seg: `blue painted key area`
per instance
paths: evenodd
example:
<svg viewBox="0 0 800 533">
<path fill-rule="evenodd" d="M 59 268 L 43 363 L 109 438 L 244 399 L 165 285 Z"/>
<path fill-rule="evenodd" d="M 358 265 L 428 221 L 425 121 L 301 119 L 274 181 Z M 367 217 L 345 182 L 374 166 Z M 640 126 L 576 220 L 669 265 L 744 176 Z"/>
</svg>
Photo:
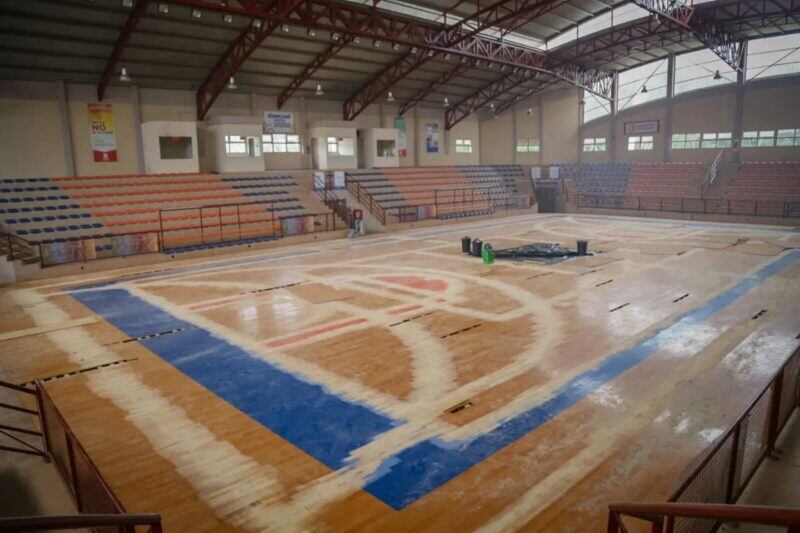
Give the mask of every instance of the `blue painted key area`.
<svg viewBox="0 0 800 533">
<path fill-rule="evenodd" d="M 491 431 L 467 442 L 443 442 L 438 439 L 430 439 L 407 448 L 385 461 L 377 476 L 365 487 L 367 491 L 398 510 L 405 507 L 548 421 L 660 349 L 663 343 L 714 314 L 771 276 L 800 259 L 800 252 L 796 251 L 782 257 L 708 301 L 705 305 L 679 316 L 673 324 L 656 331 L 636 345 L 613 354 L 602 361 L 593 369 L 577 376 L 555 391 L 552 398 L 506 421 Z"/>
<path fill-rule="evenodd" d="M 111 288 L 107 290 L 86 291 L 73 293 L 73 297 L 132 338 L 183 328 L 183 331 L 140 340 L 142 345 L 238 409 L 332 469 L 342 468 L 350 452 L 366 444 L 376 436 L 395 426 L 397 422 L 362 405 L 345 401 L 319 385 L 307 382 L 292 374 L 255 357 L 244 350 L 209 332 L 179 319 L 124 290 Z"/>
<path fill-rule="evenodd" d="M 140 340 L 142 345 L 263 425 L 331 468 L 342 468 L 350 452 L 366 444 L 376 436 L 401 423 L 361 405 L 338 397 L 320 385 L 310 383 L 258 358 L 203 329 L 181 320 L 125 291 L 111 287 L 71 293 L 74 297 L 132 338 L 180 328 L 184 331 Z M 606 357 L 594 368 L 575 377 L 554 392 L 550 399 L 502 423 L 493 430 L 465 442 L 445 442 L 440 439 L 429 439 L 404 449 L 385 461 L 365 487 L 367 491 L 395 509 L 401 509 L 537 428 L 662 348 L 664 343 L 713 315 L 762 282 L 800 259 L 800 251 L 793 251 L 781 257 L 711 299 L 702 306 L 677 317 L 672 324 L 654 332 L 636 345 Z"/>
</svg>

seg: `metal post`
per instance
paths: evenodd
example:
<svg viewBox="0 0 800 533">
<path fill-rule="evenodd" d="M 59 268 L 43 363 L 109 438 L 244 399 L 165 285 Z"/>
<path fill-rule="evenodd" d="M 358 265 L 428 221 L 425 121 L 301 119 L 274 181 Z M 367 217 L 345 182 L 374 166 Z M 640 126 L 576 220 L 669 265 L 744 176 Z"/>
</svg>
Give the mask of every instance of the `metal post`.
<svg viewBox="0 0 800 533">
<path fill-rule="evenodd" d="M 725 502 L 730 504 L 735 502 L 735 480 L 736 468 L 739 451 L 739 443 L 741 431 L 741 426 L 742 422 L 740 421 L 734 428 L 732 435 L 732 443 L 730 460 L 726 490 L 726 497 Z"/>
<path fill-rule="evenodd" d="M 218 219 L 219 224 L 220 238 L 220 242 L 223 242 L 224 239 L 223 236 L 222 213 L 222 207 L 220 204 L 218 207 L 218 213 L 219 221 Z"/>
<path fill-rule="evenodd" d="M 766 454 L 773 455 L 778 434 L 778 430 L 780 409 L 780 402 L 783 385 L 783 381 L 785 369 L 781 369 L 774 380 L 771 393 L 768 425 Z"/>
<path fill-rule="evenodd" d="M 64 433 L 67 446 L 68 457 L 70 468 L 73 488 L 73 492 L 75 499 L 76 507 L 79 513 L 83 513 L 83 509 L 80 491 L 78 483 L 78 477 L 76 469 L 74 454 L 74 449 L 72 439 L 69 433 L 65 431 Z"/>
<path fill-rule="evenodd" d="M 49 439 L 48 427 L 46 421 L 46 417 L 42 395 L 42 385 L 37 379 L 34 384 L 36 389 L 36 399 L 42 436 L 44 456 L 46 462 L 50 462 Z"/>
</svg>

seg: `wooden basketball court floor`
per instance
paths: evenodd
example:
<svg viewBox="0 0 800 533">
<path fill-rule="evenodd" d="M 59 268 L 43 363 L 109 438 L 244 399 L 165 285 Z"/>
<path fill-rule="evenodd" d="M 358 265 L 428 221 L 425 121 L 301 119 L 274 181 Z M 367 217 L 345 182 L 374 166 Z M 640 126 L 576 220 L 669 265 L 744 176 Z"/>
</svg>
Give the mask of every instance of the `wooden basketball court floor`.
<svg viewBox="0 0 800 533">
<path fill-rule="evenodd" d="M 573 215 L 530 215 L 253 252 L 247 254 L 14 285 L 1 291 L 0 360 L 7 378 L 19 383 L 113 362 L 119 363 L 47 381 L 45 385 L 127 510 L 161 512 L 167 531 L 243 530 L 492 531 L 603 531 L 608 501 L 666 499 L 691 461 L 720 434 L 800 343 L 800 234 L 787 228 Z M 559 242 L 570 246 L 585 237 L 599 254 L 551 265 L 505 261 L 487 265 L 460 252 L 462 235 L 480 238 L 500 248 L 534 242 Z"/>
</svg>

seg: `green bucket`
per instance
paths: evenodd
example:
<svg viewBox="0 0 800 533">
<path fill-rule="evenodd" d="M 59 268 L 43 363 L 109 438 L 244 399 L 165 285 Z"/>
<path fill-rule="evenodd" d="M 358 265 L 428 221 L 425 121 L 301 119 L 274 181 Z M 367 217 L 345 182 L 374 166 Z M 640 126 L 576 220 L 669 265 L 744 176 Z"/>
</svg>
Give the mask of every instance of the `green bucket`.
<svg viewBox="0 0 800 533">
<path fill-rule="evenodd" d="M 483 264 L 493 264 L 495 259 L 495 254 L 493 249 L 490 244 L 483 245 L 482 254 Z"/>
</svg>

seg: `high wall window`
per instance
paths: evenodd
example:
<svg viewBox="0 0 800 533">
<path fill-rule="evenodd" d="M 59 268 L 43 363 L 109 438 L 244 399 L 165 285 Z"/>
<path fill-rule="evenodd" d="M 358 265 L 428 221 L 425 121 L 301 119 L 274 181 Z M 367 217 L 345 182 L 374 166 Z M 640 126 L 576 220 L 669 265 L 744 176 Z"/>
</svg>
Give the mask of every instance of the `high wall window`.
<svg viewBox="0 0 800 533">
<path fill-rule="evenodd" d="M 700 143 L 701 133 L 673 133 L 671 141 L 671 147 L 673 150 L 682 149 L 700 149 Z"/>
<path fill-rule="evenodd" d="M 290 134 L 265 134 L 263 137 L 263 149 L 265 153 L 300 153 L 301 151 L 300 135 Z"/>
<path fill-rule="evenodd" d="M 653 136 L 629 136 L 628 139 L 628 151 L 647 151 L 653 149 Z"/>
<path fill-rule="evenodd" d="M 261 145 L 257 136 L 224 136 L 225 153 L 229 156 L 236 157 L 257 157 L 261 155 Z"/>
<path fill-rule="evenodd" d="M 675 59 L 674 88 L 675 94 L 726 84 L 736 83 L 736 73 L 725 62 L 709 49 L 704 49 L 698 51 L 677 55 Z"/>
<path fill-rule="evenodd" d="M 800 34 L 790 34 L 788 35 L 748 40 L 748 49 L 746 79 L 749 80 L 759 78 L 796 74 L 800 73 Z"/>
<path fill-rule="evenodd" d="M 703 133 L 702 138 L 701 147 L 705 149 L 718 149 L 731 147 L 732 142 L 731 133 L 727 132 L 722 132 L 718 133 Z"/>
<path fill-rule="evenodd" d="M 587 91 L 584 91 L 582 108 L 583 114 L 582 119 L 584 123 L 610 114 L 611 110 L 611 102 L 595 95 Z"/>
<path fill-rule="evenodd" d="M 334 154 L 342 156 L 351 156 L 355 154 L 354 141 L 352 138 L 342 137 L 339 138 L 335 137 L 327 137 L 327 150 L 329 154 Z"/>
<path fill-rule="evenodd" d="M 517 144 L 516 151 L 519 153 L 536 153 L 540 151 L 540 144 L 539 139 L 518 139 Z"/>
<path fill-rule="evenodd" d="M 473 149 L 472 144 L 472 139 L 455 139 L 455 153 L 472 153 Z"/>
<path fill-rule="evenodd" d="M 583 152 L 602 152 L 606 151 L 606 138 L 602 137 L 596 138 L 584 138 L 583 143 Z"/>
<path fill-rule="evenodd" d="M 776 146 L 780 147 L 795 146 L 800 146 L 800 129 L 782 129 L 777 131 L 777 139 Z"/>
<path fill-rule="evenodd" d="M 621 72 L 618 77 L 619 90 L 618 101 L 618 111 L 628 108 L 666 97 L 668 61 L 664 60 L 659 60 Z"/>
<path fill-rule="evenodd" d="M 741 145 L 743 148 L 760 147 L 771 147 L 775 146 L 775 130 L 764 130 L 762 131 L 750 131 L 744 132 Z"/>
<path fill-rule="evenodd" d="M 327 152 L 330 154 L 338 154 L 338 141 L 336 137 L 328 137 L 327 140 Z"/>
</svg>

